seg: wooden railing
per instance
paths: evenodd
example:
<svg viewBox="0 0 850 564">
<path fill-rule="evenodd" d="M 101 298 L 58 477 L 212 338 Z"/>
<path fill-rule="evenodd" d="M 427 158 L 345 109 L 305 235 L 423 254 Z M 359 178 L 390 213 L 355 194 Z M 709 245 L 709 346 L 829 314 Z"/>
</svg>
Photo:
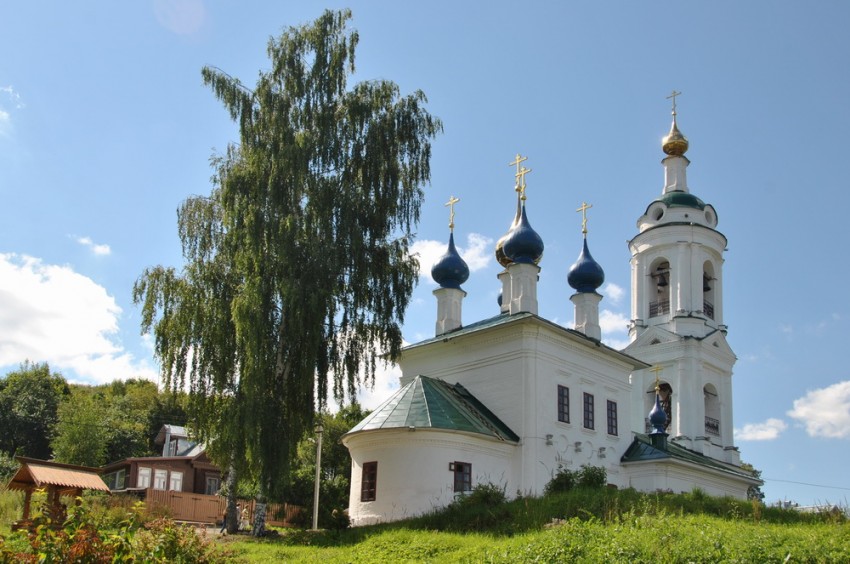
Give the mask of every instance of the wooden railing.
<svg viewBox="0 0 850 564">
<path fill-rule="evenodd" d="M 714 308 L 713 304 L 707 301 L 704 301 L 703 308 L 703 310 L 706 316 L 711 319 L 714 319 Z"/>
</svg>

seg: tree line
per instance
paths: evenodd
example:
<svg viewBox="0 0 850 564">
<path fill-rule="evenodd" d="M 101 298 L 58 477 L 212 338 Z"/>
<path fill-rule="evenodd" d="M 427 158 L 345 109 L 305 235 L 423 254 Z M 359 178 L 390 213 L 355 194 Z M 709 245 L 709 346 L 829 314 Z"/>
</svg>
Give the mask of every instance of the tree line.
<svg viewBox="0 0 850 564">
<path fill-rule="evenodd" d="M 32 363 L 28 361 L 0 379 L 0 462 L 0 472 L 4 481 L 18 466 L 12 459 L 17 455 L 78 465 L 96 467 L 124 458 L 157 455 L 159 450 L 153 441 L 163 424 L 185 425 L 187 421 L 186 397 L 183 393 L 159 389 L 154 382 L 141 379 L 117 380 L 107 384 L 93 386 L 69 383 L 60 373 L 52 371 L 47 363 Z"/>
</svg>

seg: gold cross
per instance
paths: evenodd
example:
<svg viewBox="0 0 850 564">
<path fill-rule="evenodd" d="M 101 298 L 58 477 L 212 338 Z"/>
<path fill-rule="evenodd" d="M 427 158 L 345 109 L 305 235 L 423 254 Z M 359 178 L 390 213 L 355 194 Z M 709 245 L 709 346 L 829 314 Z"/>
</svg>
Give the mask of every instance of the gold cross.
<svg viewBox="0 0 850 564">
<path fill-rule="evenodd" d="M 677 91 L 674 89 L 671 94 L 671 95 L 666 97 L 666 99 L 672 99 L 672 111 L 673 115 L 676 115 L 676 97 L 682 94 L 682 93 Z"/>
<path fill-rule="evenodd" d="M 517 186 L 521 196 L 521 198 L 524 202 L 526 199 L 525 191 L 526 189 L 525 175 L 533 171 L 523 166 L 517 174 L 517 179 L 518 181 Z"/>
<path fill-rule="evenodd" d="M 454 208 L 454 204 L 460 201 L 457 197 L 451 196 L 448 202 L 443 206 L 448 206 L 450 209 L 450 222 L 449 224 L 450 230 L 453 230 L 454 224 L 454 214 L 455 216 Z"/>
<path fill-rule="evenodd" d="M 587 219 L 586 210 L 592 208 L 593 206 L 583 202 L 581 207 L 575 211 L 582 213 L 582 232 L 586 237 L 587 231 Z"/>
<path fill-rule="evenodd" d="M 525 161 L 529 157 L 522 157 L 518 152 L 515 159 L 515 160 L 509 163 L 508 162 L 509 166 L 516 166 L 516 173 L 515 175 L 516 181 L 515 189 L 518 193 L 522 191 L 520 184 L 520 177 L 522 174 L 520 164 Z"/>
<path fill-rule="evenodd" d="M 650 369 L 650 371 L 655 373 L 655 389 L 656 393 L 660 393 L 660 388 L 659 373 L 663 371 L 663 367 L 661 365 L 657 365 Z"/>
</svg>

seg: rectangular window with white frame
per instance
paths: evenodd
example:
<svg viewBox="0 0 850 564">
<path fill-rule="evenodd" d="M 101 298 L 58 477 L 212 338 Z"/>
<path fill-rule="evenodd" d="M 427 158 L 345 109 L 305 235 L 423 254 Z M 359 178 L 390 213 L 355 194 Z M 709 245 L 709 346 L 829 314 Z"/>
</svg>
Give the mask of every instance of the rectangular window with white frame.
<svg viewBox="0 0 850 564">
<path fill-rule="evenodd" d="M 138 474 L 136 486 L 139 488 L 149 488 L 151 485 L 151 468 L 145 467 L 138 467 Z"/>
<path fill-rule="evenodd" d="M 172 471 L 170 474 L 170 479 L 169 490 L 174 491 L 182 491 L 183 472 Z"/>
<path fill-rule="evenodd" d="M 168 471 L 165 469 L 154 469 L 154 477 L 153 488 L 157 490 L 167 490 L 167 481 Z"/>
</svg>

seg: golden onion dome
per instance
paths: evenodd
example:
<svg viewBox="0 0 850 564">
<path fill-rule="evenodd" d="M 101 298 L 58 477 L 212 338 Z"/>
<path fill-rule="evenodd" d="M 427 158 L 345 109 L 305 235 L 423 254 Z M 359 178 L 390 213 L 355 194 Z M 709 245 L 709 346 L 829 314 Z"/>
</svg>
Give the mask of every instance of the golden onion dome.
<svg viewBox="0 0 850 564">
<path fill-rule="evenodd" d="M 669 134 L 663 138 L 662 145 L 662 149 L 667 155 L 676 156 L 681 156 L 685 154 L 688 149 L 689 144 L 687 138 L 678 130 L 676 119 L 676 115 L 674 111 L 672 125 Z"/>
</svg>

